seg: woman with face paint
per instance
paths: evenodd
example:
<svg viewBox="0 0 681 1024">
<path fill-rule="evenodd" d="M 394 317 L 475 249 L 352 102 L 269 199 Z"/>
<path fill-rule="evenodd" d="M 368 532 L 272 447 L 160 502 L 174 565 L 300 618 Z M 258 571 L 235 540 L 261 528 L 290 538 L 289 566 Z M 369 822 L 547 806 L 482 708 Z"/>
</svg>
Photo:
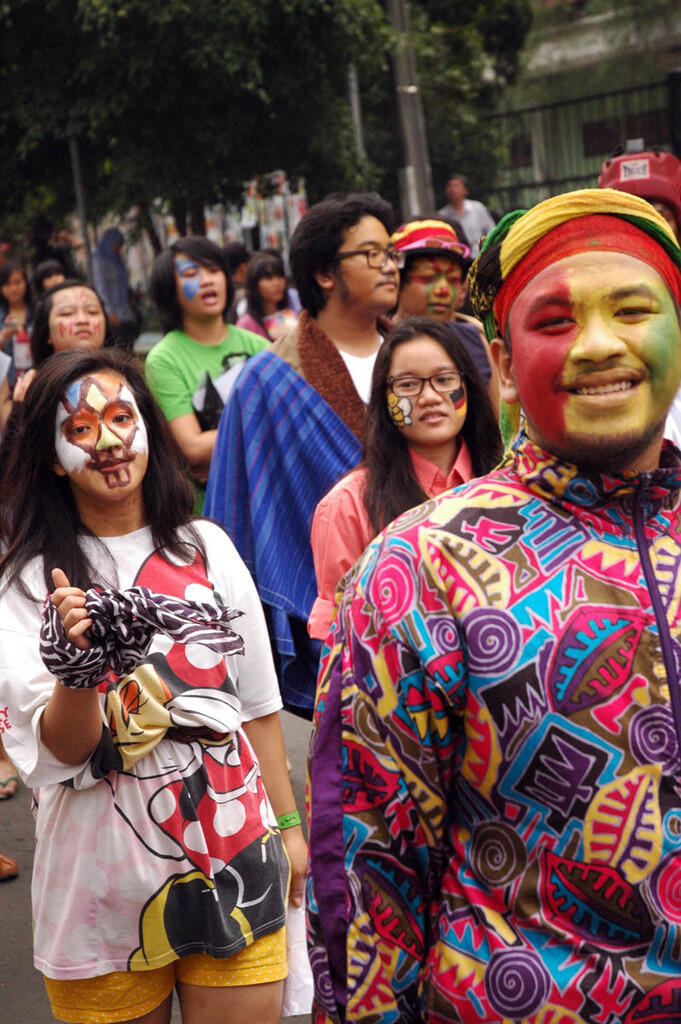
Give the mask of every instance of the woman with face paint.
<svg viewBox="0 0 681 1024">
<path fill-rule="evenodd" d="M 311 541 L 319 593 L 308 622 L 308 631 L 314 638 L 326 639 L 333 615 L 335 593 L 340 580 L 356 561 L 372 538 L 402 512 L 494 468 L 502 454 L 501 440 L 492 405 L 470 355 L 448 325 L 423 317 L 410 317 L 392 329 L 378 354 L 373 375 L 363 459 L 359 466 L 341 479 L 318 505 L 313 519 Z"/>
<path fill-rule="evenodd" d="M 263 616 L 249 572 L 219 526 L 190 516 L 193 496 L 172 437 L 135 364 L 119 352 L 58 353 L 37 369 L 0 495 L 6 514 L 6 551 L 0 563 L 0 703 L 7 746 L 22 777 L 35 790 L 37 841 L 33 882 L 34 960 L 44 977 L 55 1018 L 68 1022 L 170 1024 L 173 989 L 178 992 L 184 1024 L 222 1024 L 223 1020 L 279 1022 L 286 965 L 284 920 L 289 873 L 293 904 L 300 904 L 307 851 L 287 772 L 278 713 L 281 703 Z"/>
</svg>

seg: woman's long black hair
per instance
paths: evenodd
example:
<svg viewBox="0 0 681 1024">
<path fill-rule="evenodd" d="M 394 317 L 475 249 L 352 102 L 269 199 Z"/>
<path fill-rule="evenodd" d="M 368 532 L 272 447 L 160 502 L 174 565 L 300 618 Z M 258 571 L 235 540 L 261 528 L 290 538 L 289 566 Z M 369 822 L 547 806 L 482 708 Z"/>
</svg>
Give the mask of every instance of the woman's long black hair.
<svg viewBox="0 0 681 1024">
<path fill-rule="evenodd" d="M 97 298 L 100 304 L 105 323 L 105 335 L 103 348 L 111 344 L 111 334 L 109 321 L 105 310 L 103 301 L 94 287 L 76 279 L 71 278 L 55 284 L 43 294 L 37 303 L 30 338 L 31 352 L 35 368 L 43 363 L 53 352 L 50 336 L 49 318 L 54 294 L 68 288 L 84 288 L 92 292 Z"/>
<path fill-rule="evenodd" d="M 460 433 L 470 452 L 474 476 L 479 476 L 492 470 L 501 459 L 503 448 L 495 414 L 486 389 L 471 357 L 450 326 L 425 317 L 409 317 L 391 329 L 379 351 L 373 371 L 371 395 L 369 402 L 362 464 L 368 470 L 364 502 L 373 529 L 377 533 L 401 513 L 427 500 L 428 496 L 423 490 L 414 471 L 407 441 L 390 416 L 387 401 L 387 384 L 393 352 L 400 345 L 425 335 L 440 344 L 462 375 L 467 392 L 467 414 Z"/>
<path fill-rule="evenodd" d="M 260 325 L 266 331 L 264 322 L 265 314 L 263 301 L 259 291 L 258 284 L 263 277 L 275 275 L 285 277 L 285 270 L 281 257 L 271 252 L 264 251 L 254 254 L 249 262 L 247 270 L 245 284 L 247 299 L 247 311 Z M 277 305 L 277 309 L 287 309 L 288 301 L 287 288 Z"/>
<path fill-rule="evenodd" d="M 64 570 L 72 585 L 85 589 L 103 580 L 95 561 L 87 558 L 78 541 L 83 534 L 94 536 L 80 520 L 68 477 L 56 475 L 55 426 L 59 402 L 70 383 L 86 375 L 104 371 L 114 372 L 124 378 L 134 395 L 147 430 L 149 442 L 148 466 L 142 485 L 144 509 L 155 545 L 179 557 L 187 556 L 187 547 L 177 531 L 192 520 L 193 490 L 183 471 L 181 455 L 164 418 L 150 394 L 139 366 L 132 357 L 113 348 L 96 352 L 62 352 L 49 357 L 39 368 L 22 404 L 19 424 L 8 455 L 7 469 L 0 485 L 0 508 L 2 512 L 2 538 L 7 546 L 0 563 L 0 581 L 3 587 L 15 582 L 25 596 L 40 599 L 29 591 L 18 575 L 34 557 L 42 557 L 45 586 L 52 591 L 51 569 L 58 566 Z M 192 541 L 203 552 L 203 546 L 198 533 L 190 526 Z M 102 557 L 106 561 L 106 552 L 102 544 Z"/>
</svg>

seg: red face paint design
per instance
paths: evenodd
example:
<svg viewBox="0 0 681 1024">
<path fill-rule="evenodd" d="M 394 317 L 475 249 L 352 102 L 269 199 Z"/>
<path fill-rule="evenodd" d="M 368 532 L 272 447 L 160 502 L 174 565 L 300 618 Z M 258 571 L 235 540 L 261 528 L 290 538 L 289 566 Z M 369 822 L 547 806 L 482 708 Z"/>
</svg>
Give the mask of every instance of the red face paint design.
<svg viewBox="0 0 681 1024">
<path fill-rule="evenodd" d="M 132 481 L 132 467 L 141 455 L 146 468 L 147 437 L 144 424 L 132 392 L 124 380 L 113 374 L 100 372 L 82 378 L 72 383 L 63 397 L 57 418 L 55 446 L 60 465 L 70 477 L 77 475 L 81 477 L 89 471 L 97 474 L 105 483 L 108 489 L 127 487 Z"/>
<path fill-rule="evenodd" d="M 598 251 L 579 253 L 546 267 L 523 290 L 513 302 L 509 318 L 512 370 L 518 395 L 528 419 L 530 435 L 550 451 L 582 466 L 599 469 L 640 468 L 639 457 L 656 465 L 665 417 L 681 378 L 681 334 L 673 300 L 662 278 L 647 264 L 628 254 Z"/>
<path fill-rule="evenodd" d="M 399 309 L 402 316 L 411 315 L 427 315 L 441 322 L 451 318 L 462 286 L 462 269 L 458 261 L 446 255 L 424 256 L 414 260 L 410 267 L 400 291 Z"/>
<path fill-rule="evenodd" d="M 95 292 L 83 285 L 61 289 L 52 296 L 48 322 L 50 335 L 50 342 L 55 352 L 73 350 L 98 350 L 103 346 L 106 332 L 106 323 L 103 309 Z"/>
</svg>

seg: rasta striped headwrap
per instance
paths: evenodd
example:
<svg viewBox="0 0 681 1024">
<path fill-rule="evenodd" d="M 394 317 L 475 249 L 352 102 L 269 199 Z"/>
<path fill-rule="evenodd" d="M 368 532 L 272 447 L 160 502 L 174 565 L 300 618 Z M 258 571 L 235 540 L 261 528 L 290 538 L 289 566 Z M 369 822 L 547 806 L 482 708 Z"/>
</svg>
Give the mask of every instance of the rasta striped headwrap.
<svg viewBox="0 0 681 1024">
<path fill-rule="evenodd" d="M 528 211 L 518 210 L 505 215 L 483 240 L 480 254 L 469 269 L 468 288 L 473 308 L 483 323 L 487 340 L 503 336 L 508 314 L 514 299 L 530 280 L 546 266 L 577 252 L 599 250 L 629 253 L 649 264 L 661 275 L 677 302 L 681 305 L 681 251 L 668 224 L 652 205 L 637 196 L 611 189 L 584 189 L 555 196 L 540 203 Z M 501 401 L 500 426 L 504 442 L 508 445 L 518 427 L 519 408 Z"/>
<path fill-rule="evenodd" d="M 518 210 L 505 215 L 484 239 L 480 254 L 469 271 L 469 294 L 476 313 L 483 322 L 488 340 L 503 335 L 505 316 L 518 289 L 514 286 L 530 279 L 523 274 L 523 263 L 549 234 L 580 218 L 590 218 L 555 237 L 556 245 L 545 242 L 542 247 L 541 262 L 533 268 L 535 274 L 545 266 L 575 252 L 596 249 L 627 252 L 652 265 L 659 272 L 678 301 L 681 284 L 681 251 L 666 221 L 648 202 L 636 196 L 611 189 L 585 189 L 559 195 L 543 201 L 528 211 Z M 611 224 L 614 217 L 622 221 L 621 230 Z"/>
<path fill-rule="evenodd" d="M 442 221 L 434 219 L 428 219 L 408 222 L 400 226 L 392 235 L 390 240 L 397 251 L 403 251 L 407 253 L 434 255 L 438 255 L 443 251 L 464 259 L 470 255 L 470 250 L 468 246 L 461 242 L 452 226 Z"/>
</svg>

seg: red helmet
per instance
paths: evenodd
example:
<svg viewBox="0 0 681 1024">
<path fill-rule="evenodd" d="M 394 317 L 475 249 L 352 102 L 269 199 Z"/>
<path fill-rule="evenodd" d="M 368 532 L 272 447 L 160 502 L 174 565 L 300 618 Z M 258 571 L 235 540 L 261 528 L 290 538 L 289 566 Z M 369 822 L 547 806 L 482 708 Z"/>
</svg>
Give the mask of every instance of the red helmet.
<svg viewBox="0 0 681 1024">
<path fill-rule="evenodd" d="M 652 151 L 644 151 L 623 154 L 609 159 L 603 164 L 597 185 L 602 188 L 609 187 L 636 195 L 650 201 L 658 200 L 667 204 L 673 211 L 677 225 L 677 234 L 681 236 L 681 160 L 671 153 Z"/>
</svg>

